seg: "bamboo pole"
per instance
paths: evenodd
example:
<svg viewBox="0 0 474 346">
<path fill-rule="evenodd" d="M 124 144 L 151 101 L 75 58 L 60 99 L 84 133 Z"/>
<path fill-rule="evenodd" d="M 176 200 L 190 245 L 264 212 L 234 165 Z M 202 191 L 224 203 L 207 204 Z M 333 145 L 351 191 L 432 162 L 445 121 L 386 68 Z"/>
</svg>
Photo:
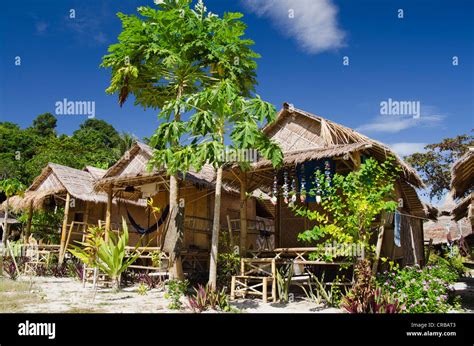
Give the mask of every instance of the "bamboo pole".
<svg viewBox="0 0 474 346">
<path fill-rule="evenodd" d="M 383 242 L 384 232 L 385 227 L 383 226 L 382 225 L 379 229 L 378 237 L 376 246 L 376 250 L 375 257 L 372 269 L 372 273 L 375 275 L 377 271 L 378 267 L 378 263 L 380 258 L 381 251 Z"/>
<path fill-rule="evenodd" d="M 111 218 L 112 198 L 112 186 L 108 188 L 107 193 L 108 198 L 107 199 L 106 213 L 105 228 L 105 240 L 108 241 L 108 234 L 110 230 L 111 224 Z"/>
<path fill-rule="evenodd" d="M 247 239 L 247 198 L 246 194 L 247 190 L 247 180 L 246 173 L 242 172 L 240 191 L 240 254 L 242 257 L 245 256 L 246 251 Z"/>
<path fill-rule="evenodd" d="M 69 191 L 66 196 L 65 207 L 64 215 L 61 234 L 60 250 L 59 255 L 59 264 L 61 265 L 63 262 L 63 257 L 64 259 L 63 253 L 65 253 L 65 247 L 67 228 L 67 224 L 69 215 L 70 201 L 70 196 Z"/>
<path fill-rule="evenodd" d="M 229 245 L 232 252 L 234 252 L 234 243 L 232 227 L 230 217 L 229 215 L 226 215 L 228 227 L 229 239 Z"/>
<path fill-rule="evenodd" d="M 85 208 L 83 220 L 84 223 L 83 228 L 82 240 L 84 243 L 85 238 L 85 234 L 86 234 L 88 228 L 89 212 L 89 202 L 87 201 L 85 201 Z"/>
<path fill-rule="evenodd" d="M 29 205 L 28 214 L 27 225 L 24 237 L 25 238 L 24 243 L 27 244 L 29 240 L 30 232 L 31 234 L 31 229 L 33 213 L 33 201 L 31 201 Z"/>
</svg>

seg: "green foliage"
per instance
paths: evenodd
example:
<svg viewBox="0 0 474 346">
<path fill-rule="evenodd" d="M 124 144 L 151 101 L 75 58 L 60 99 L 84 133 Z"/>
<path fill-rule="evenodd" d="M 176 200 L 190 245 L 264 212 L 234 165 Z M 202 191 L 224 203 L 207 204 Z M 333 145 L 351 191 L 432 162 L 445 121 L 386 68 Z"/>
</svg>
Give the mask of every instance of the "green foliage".
<svg viewBox="0 0 474 346">
<path fill-rule="evenodd" d="M 330 185 L 322 172 L 315 172 L 324 192 L 321 203 L 322 210 L 312 210 L 304 206 L 295 206 L 293 209 L 296 214 L 307 218 L 311 221 L 316 221 L 316 226 L 299 234 L 298 239 L 311 243 L 320 242 L 316 246 L 321 250 L 312 254 L 312 258 L 322 258 L 325 254 L 326 243 L 320 243 L 321 239 L 331 245 L 334 241 L 340 244 L 359 245 L 364 247 L 365 254 L 369 256 L 373 255 L 374 249 L 369 243 L 373 232 L 373 224 L 382 212 L 392 212 L 396 210 L 397 204 L 394 200 L 394 186 L 398 170 L 393 164 L 393 158 L 381 163 L 371 158 L 363 163 L 358 171 L 353 171 L 346 175 L 335 174 Z M 314 188 L 309 194 L 313 195 L 317 193 Z"/>
<path fill-rule="evenodd" d="M 154 267 L 161 268 L 162 266 L 162 260 L 165 254 L 158 250 L 153 252 L 152 252 L 151 256 L 152 266 Z"/>
<path fill-rule="evenodd" d="M 203 286 L 198 284 L 198 288 L 194 288 L 194 293 L 188 297 L 190 308 L 195 312 L 200 312 L 205 311 L 210 309 L 218 311 L 228 312 L 234 310 L 229 303 L 228 298 L 224 290 L 219 291 L 211 289 L 209 285 Z"/>
<path fill-rule="evenodd" d="M 294 268 L 293 267 L 293 263 L 287 263 L 280 267 L 276 272 L 277 289 L 279 300 L 280 302 L 287 303 L 289 300 L 289 291 Z"/>
<path fill-rule="evenodd" d="M 474 136 L 468 134 L 464 134 L 451 138 L 445 138 L 440 143 L 436 143 L 425 146 L 423 153 L 415 153 L 409 156 L 404 159 L 417 170 L 423 178 L 424 182 L 430 189 L 429 198 L 441 198 L 444 194 L 450 190 L 451 171 L 451 167 L 454 162 L 469 150 L 469 147 L 474 146 Z"/>
<path fill-rule="evenodd" d="M 26 187 L 17 179 L 15 178 L 10 178 L 6 179 L 0 180 L 0 192 L 3 192 L 7 198 L 11 197 L 17 194 L 22 195 Z"/>
<path fill-rule="evenodd" d="M 428 312 L 437 313 L 446 312 L 456 307 L 451 301 L 452 289 L 450 285 L 458 279 L 458 272 L 450 266 L 449 262 L 438 256 L 435 262 L 423 268 L 418 266 L 406 267 L 402 269 L 396 268 L 389 272 L 387 271 L 379 275 L 377 282 L 383 291 L 387 293 L 404 305 L 401 311 L 409 313 L 424 313 Z"/>
<path fill-rule="evenodd" d="M 337 284 L 341 282 L 340 277 L 333 280 L 331 286 L 324 282 L 324 272 L 320 280 L 314 273 L 310 273 L 310 277 L 308 280 L 308 286 L 307 290 L 302 284 L 301 286 L 306 296 L 311 300 L 317 304 L 325 303 L 328 306 L 338 307 L 340 303 L 343 296 L 343 293 L 340 288 Z"/>
<path fill-rule="evenodd" d="M 230 282 L 233 275 L 238 275 L 240 268 L 240 258 L 239 254 L 238 254 L 231 252 L 233 253 L 219 253 L 217 263 L 217 283 L 218 287 L 226 288 L 230 287 Z"/>
<path fill-rule="evenodd" d="M 165 293 L 165 298 L 170 300 L 169 308 L 174 310 L 178 310 L 182 308 L 183 304 L 181 301 L 181 297 L 183 297 L 187 293 L 189 285 L 189 280 L 169 280 L 167 283 L 167 293 Z"/>
<path fill-rule="evenodd" d="M 26 129 L 21 129 L 18 125 L 7 122 L 0 123 L 0 141 L 2 145 L 2 151 L 0 155 L 0 178 L 9 178 L 14 177 L 20 180 L 24 185 L 29 185 L 45 166 L 49 162 L 57 163 L 79 169 L 87 165 L 107 168 L 116 161 L 130 144 L 131 135 L 119 135 L 112 126 L 101 120 L 91 119 L 86 120 L 72 136 L 63 135 L 57 136 L 55 130 L 56 118 L 48 112 L 34 119 L 32 126 Z"/>
<path fill-rule="evenodd" d="M 40 115 L 35 119 L 33 120 L 32 129 L 33 133 L 41 137 L 56 136 L 56 132 L 55 129 L 57 125 L 57 120 L 55 116 L 50 113 L 45 113 Z"/>
<path fill-rule="evenodd" d="M 100 227 L 90 227 L 87 231 L 84 242 L 75 241 L 81 246 L 70 244 L 68 251 L 89 267 L 96 267 L 98 260 L 98 254 L 101 242 L 105 235 L 105 230 Z"/>
<path fill-rule="evenodd" d="M 400 303 L 400 301 L 380 289 L 376 287 L 376 282 L 371 270 L 370 263 L 368 260 L 363 260 L 358 262 L 355 268 L 356 281 L 354 285 L 347 295 L 341 300 L 341 307 L 349 313 L 396 313 L 401 312 L 404 308 Z"/>
<path fill-rule="evenodd" d="M 57 208 L 56 212 L 48 210 L 35 210 L 33 211 L 31 227 L 31 234 L 38 240 L 42 239 L 45 243 L 50 244 L 55 244 L 59 243 L 61 234 L 60 233 L 62 223 L 64 215 L 64 208 Z M 24 212 L 17 218 L 23 225 L 25 228 L 28 221 L 28 212 Z"/>
<path fill-rule="evenodd" d="M 122 273 L 139 258 L 140 254 L 136 249 L 138 248 L 138 244 L 135 249 L 127 258 L 126 253 L 126 248 L 129 238 L 128 228 L 124 219 L 122 225 L 123 232 L 119 235 L 109 231 L 107 242 L 104 238 L 99 238 L 99 246 L 97 254 L 98 259 L 96 264 L 100 270 L 108 275 L 116 285 L 116 289 L 120 289 L 120 284 L 119 280 Z"/>
<path fill-rule="evenodd" d="M 145 283 L 141 282 L 138 287 L 137 292 L 140 295 L 146 295 L 148 291 L 149 290 L 147 285 Z"/>
</svg>

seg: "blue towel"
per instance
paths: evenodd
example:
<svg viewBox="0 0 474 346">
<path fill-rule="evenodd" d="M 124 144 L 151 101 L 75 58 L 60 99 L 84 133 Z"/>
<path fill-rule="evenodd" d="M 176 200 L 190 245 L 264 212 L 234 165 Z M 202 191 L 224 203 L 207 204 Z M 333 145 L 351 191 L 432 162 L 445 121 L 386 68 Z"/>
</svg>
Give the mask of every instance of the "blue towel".
<svg viewBox="0 0 474 346">
<path fill-rule="evenodd" d="M 400 239 L 401 223 L 401 215 L 397 212 L 395 212 L 394 219 L 394 242 L 397 247 L 400 247 L 401 245 Z"/>
</svg>

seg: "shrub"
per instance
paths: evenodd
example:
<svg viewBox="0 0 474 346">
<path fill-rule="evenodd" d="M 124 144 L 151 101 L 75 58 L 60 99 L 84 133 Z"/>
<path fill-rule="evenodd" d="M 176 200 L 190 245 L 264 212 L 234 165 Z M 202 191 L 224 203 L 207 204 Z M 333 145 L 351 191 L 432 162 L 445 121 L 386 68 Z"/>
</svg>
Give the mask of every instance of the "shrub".
<svg viewBox="0 0 474 346">
<path fill-rule="evenodd" d="M 147 286 L 143 283 L 140 283 L 138 287 L 137 293 L 140 295 L 146 295 L 148 290 L 149 290 Z"/>
<path fill-rule="evenodd" d="M 153 289 L 162 286 L 163 283 L 160 277 L 153 277 L 146 273 L 140 273 L 138 276 L 138 283 L 146 285 L 149 289 Z"/>
<path fill-rule="evenodd" d="M 449 297 L 452 292 L 450 284 L 454 282 L 457 278 L 457 273 L 447 264 L 445 260 L 441 259 L 437 264 L 430 264 L 422 269 L 418 266 L 408 267 L 401 269 L 396 268 L 389 272 L 385 272 L 378 277 L 377 281 L 379 286 L 383 291 L 399 301 L 404 305 L 401 311 L 409 313 L 421 313 L 432 312 L 437 313 L 446 312 L 453 308 L 453 305 L 449 303 Z"/>
<path fill-rule="evenodd" d="M 187 280 L 182 281 L 180 280 L 169 280 L 167 283 L 167 292 L 164 297 L 171 300 L 169 307 L 171 309 L 178 310 L 182 308 L 182 303 L 180 299 L 186 294 L 188 289 L 189 283 Z"/>
<path fill-rule="evenodd" d="M 188 298 L 190 307 L 196 312 L 200 312 L 205 311 L 210 309 L 214 310 L 227 311 L 233 310 L 228 301 L 228 298 L 223 288 L 221 291 L 213 290 L 208 286 L 198 285 L 198 288 L 194 288 L 194 294 Z"/>
<path fill-rule="evenodd" d="M 341 306 L 342 308 L 351 313 L 395 313 L 400 312 L 403 308 L 398 300 L 380 289 L 376 288 L 376 283 L 368 260 L 364 260 L 357 263 L 355 267 L 356 283 L 349 293 L 342 299 Z"/>
<path fill-rule="evenodd" d="M 233 253 L 218 253 L 217 270 L 217 287 L 230 287 L 231 279 L 233 275 L 237 275 L 239 273 L 240 263 L 240 255 Z"/>
</svg>

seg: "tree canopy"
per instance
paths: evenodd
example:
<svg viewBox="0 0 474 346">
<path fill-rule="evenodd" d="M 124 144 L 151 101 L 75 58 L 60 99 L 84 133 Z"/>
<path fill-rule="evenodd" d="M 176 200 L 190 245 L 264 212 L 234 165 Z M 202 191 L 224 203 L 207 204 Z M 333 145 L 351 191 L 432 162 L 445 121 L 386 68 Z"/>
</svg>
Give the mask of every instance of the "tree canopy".
<svg viewBox="0 0 474 346">
<path fill-rule="evenodd" d="M 441 142 L 428 145 L 424 147 L 425 152 L 421 153 L 415 153 L 406 157 L 405 160 L 415 168 L 422 177 L 429 190 L 429 195 L 430 199 L 436 198 L 440 198 L 450 190 L 451 170 L 452 164 L 468 151 L 470 147 L 474 146 L 474 136 L 467 134 L 463 134 L 455 137 L 443 139 Z"/>
<path fill-rule="evenodd" d="M 33 180 L 49 162 L 57 163 L 79 169 L 87 165 L 103 168 L 107 168 L 114 163 L 125 151 L 129 149 L 134 137 L 126 133 L 119 134 L 113 126 L 102 120 L 94 119 L 88 119 L 70 136 L 62 134 L 58 136 L 56 132 L 56 126 L 57 120 L 55 116 L 49 113 L 44 113 L 34 119 L 31 126 L 23 129 L 16 124 L 9 122 L 0 122 L 0 140 L 2 147 L 0 154 L 0 179 L 15 178 L 25 185 L 30 185 Z"/>
</svg>

